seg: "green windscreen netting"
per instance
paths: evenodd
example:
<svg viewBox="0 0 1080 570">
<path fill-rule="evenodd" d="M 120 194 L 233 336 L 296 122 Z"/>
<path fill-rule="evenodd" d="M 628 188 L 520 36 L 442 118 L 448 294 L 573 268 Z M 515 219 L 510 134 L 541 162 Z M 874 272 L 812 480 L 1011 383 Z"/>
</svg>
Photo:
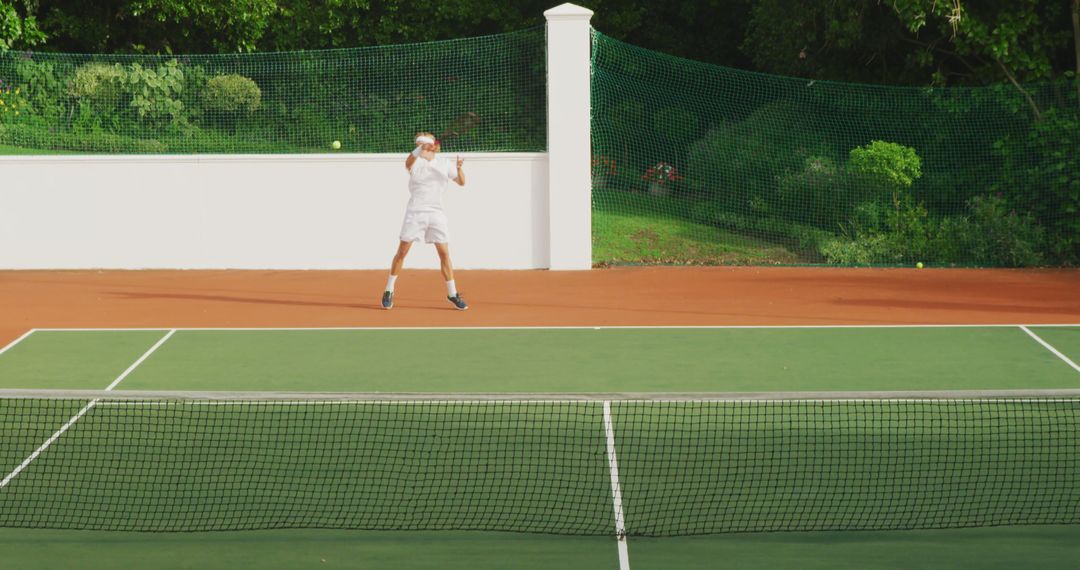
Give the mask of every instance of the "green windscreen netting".
<svg viewBox="0 0 1080 570">
<path fill-rule="evenodd" d="M 507 34 L 429 43 L 318 51 L 253 54 L 164 56 L 86 55 L 16 52 L 0 53 L 0 142 L 5 152 L 64 151 L 103 153 L 246 153 L 395 152 L 410 148 L 413 135 L 423 129 L 446 138 L 446 151 L 543 151 L 546 147 L 545 33 L 542 27 Z"/>
<path fill-rule="evenodd" d="M 594 32 L 592 69 L 594 260 L 601 263 L 913 264 L 983 266 L 1075 265 L 1080 259 L 1080 108 L 1073 82 L 964 88 L 906 88 L 837 83 L 766 75 L 694 62 L 631 46 Z"/>
</svg>

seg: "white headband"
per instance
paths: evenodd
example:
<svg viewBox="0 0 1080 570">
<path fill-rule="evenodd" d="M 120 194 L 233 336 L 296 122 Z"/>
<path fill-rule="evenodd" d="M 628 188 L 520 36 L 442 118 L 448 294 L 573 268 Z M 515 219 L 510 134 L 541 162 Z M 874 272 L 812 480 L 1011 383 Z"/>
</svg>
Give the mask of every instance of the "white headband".
<svg viewBox="0 0 1080 570">
<path fill-rule="evenodd" d="M 435 140 L 430 137 L 421 135 L 421 136 L 416 137 L 415 142 L 419 144 L 419 143 L 434 144 Z"/>
</svg>

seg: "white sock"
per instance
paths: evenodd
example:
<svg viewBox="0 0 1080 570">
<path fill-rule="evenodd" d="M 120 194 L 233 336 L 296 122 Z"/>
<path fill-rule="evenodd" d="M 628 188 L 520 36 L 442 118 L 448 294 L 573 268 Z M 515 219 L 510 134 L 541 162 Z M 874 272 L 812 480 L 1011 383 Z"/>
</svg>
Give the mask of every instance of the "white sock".
<svg viewBox="0 0 1080 570">
<path fill-rule="evenodd" d="M 393 275 L 389 275 L 385 291 L 393 292 L 394 290 L 395 282 L 398 276 Z"/>
<path fill-rule="evenodd" d="M 457 295 L 456 285 L 454 280 L 450 280 L 446 282 L 448 292 L 448 296 L 453 297 Z"/>
</svg>

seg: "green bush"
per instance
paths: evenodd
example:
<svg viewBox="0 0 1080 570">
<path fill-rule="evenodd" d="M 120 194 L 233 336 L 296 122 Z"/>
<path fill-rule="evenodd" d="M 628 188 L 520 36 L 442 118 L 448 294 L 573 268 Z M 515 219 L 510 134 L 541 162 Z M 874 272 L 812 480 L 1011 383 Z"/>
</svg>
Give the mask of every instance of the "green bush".
<svg viewBox="0 0 1080 570">
<path fill-rule="evenodd" d="M 30 114 L 58 122 L 67 114 L 65 82 L 61 79 L 63 71 L 57 68 L 56 64 L 49 62 L 40 62 L 26 56 L 11 54 L 6 54 L 7 61 L 1 62 L 11 72 L 10 83 L 20 88 L 21 94 L 29 106 L 26 114 Z"/>
<path fill-rule="evenodd" d="M 79 102 L 89 105 L 97 113 L 111 113 L 116 111 L 126 104 L 125 89 L 125 83 L 127 75 L 123 68 L 118 64 L 88 63 L 77 68 L 68 82 L 67 93 Z"/>
<path fill-rule="evenodd" d="M 197 122 L 202 118 L 203 104 L 203 96 L 209 77 L 204 67 L 200 65 L 189 65 L 183 65 L 183 83 L 180 94 L 180 99 L 183 104 L 188 120 L 192 122 Z"/>
<path fill-rule="evenodd" d="M 96 133 L 91 137 L 75 132 L 56 132 L 54 128 L 32 125 L 0 125 L 0 144 L 36 149 L 47 149 L 99 153 L 151 154 L 167 152 L 168 146 L 156 139 L 138 139 L 116 134 Z"/>
<path fill-rule="evenodd" d="M 1044 113 L 1041 120 L 1034 122 L 1027 132 L 997 141 L 995 148 L 1005 162 L 1003 181 L 995 188 L 1012 207 L 1022 212 L 1030 212 L 1036 221 L 1046 229 L 1046 250 L 1055 263 L 1080 265 L 1080 149 L 1080 110 L 1052 109 Z"/>
<path fill-rule="evenodd" d="M 799 172 L 810 157 L 831 156 L 827 143 L 814 133 L 825 132 L 812 113 L 794 101 L 780 100 L 762 106 L 741 121 L 726 123 L 707 132 L 704 137 L 692 144 L 688 153 L 685 171 L 685 184 L 691 192 L 735 212 L 769 215 L 777 208 L 778 180 L 791 173 Z"/>
<path fill-rule="evenodd" d="M 260 108 L 262 94 L 260 88 L 253 80 L 237 74 L 215 76 L 207 81 L 203 94 L 205 110 L 227 116 L 250 115 Z"/>
<path fill-rule="evenodd" d="M 1020 215 L 1008 208 L 1005 201 L 999 197 L 979 196 L 967 202 L 965 215 L 936 220 L 929 216 L 926 209 L 909 197 L 900 199 L 887 206 L 870 202 L 859 205 L 851 220 L 847 237 L 824 240 L 820 251 L 830 263 L 849 265 L 892 264 L 909 264 L 919 261 L 943 264 L 1016 267 L 1037 266 L 1044 262 L 1045 233 L 1031 215 Z"/>
<path fill-rule="evenodd" d="M 0 123 L 6 123 L 23 122 L 32 117 L 33 109 L 21 87 L 9 85 L 0 79 Z"/>
<path fill-rule="evenodd" d="M 801 169 L 786 174 L 780 178 L 778 192 L 778 215 L 784 218 L 829 229 L 835 229 L 846 213 L 847 207 L 844 190 L 847 181 L 844 173 L 830 157 L 814 155 L 804 159 Z"/>
<path fill-rule="evenodd" d="M 888 199 L 890 195 L 902 191 L 907 192 L 922 174 L 921 161 L 915 149 L 894 143 L 876 140 L 867 145 L 850 150 L 847 168 L 856 187 L 858 201 L 870 201 Z"/>
<path fill-rule="evenodd" d="M 1042 252 L 1045 247 L 1045 231 L 1035 221 L 1031 214 L 1021 215 L 1009 209 L 1003 198 L 994 196 L 979 196 L 968 201 L 968 216 L 943 219 L 939 240 L 940 246 L 938 254 L 941 261 L 956 262 L 960 261 L 981 265 L 1020 267 L 1041 265 L 1045 261 Z"/>
<path fill-rule="evenodd" d="M 906 194 L 895 192 L 891 203 L 865 202 L 857 207 L 847 229 L 848 237 L 825 240 L 821 246 L 821 252 L 830 263 L 848 265 L 891 264 L 913 263 L 917 261 L 941 261 L 934 256 L 934 243 L 938 234 L 937 225 L 930 217 L 925 207 Z"/>
<path fill-rule="evenodd" d="M 138 63 L 131 64 L 125 71 L 124 90 L 130 97 L 129 107 L 134 110 L 136 117 L 141 124 L 152 127 L 159 127 L 167 125 L 178 126 L 186 124 L 185 108 L 180 98 L 184 84 L 184 72 L 176 60 L 171 60 L 157 68 L 145 67 Z"/>
</svg>

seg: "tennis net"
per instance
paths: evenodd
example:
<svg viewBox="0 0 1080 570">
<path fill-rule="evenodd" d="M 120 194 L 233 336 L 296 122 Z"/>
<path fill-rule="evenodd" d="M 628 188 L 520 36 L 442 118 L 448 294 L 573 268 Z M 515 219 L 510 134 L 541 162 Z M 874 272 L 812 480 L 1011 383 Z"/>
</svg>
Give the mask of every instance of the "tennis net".
<svg viewBox="0 0 1080 570">
<path fill-rule="evenodd" d="M 1080 523 L 1080 390 L 1027 392 L 708 395 L 431 395 L 6 391 L 0 391 L 0 527 L 141 531 L 191 531 L 311 528 L 406 530 L 482 530 L 592 535 L 671 536 L 733 532 L 900 529 Z"/>
</svg>

